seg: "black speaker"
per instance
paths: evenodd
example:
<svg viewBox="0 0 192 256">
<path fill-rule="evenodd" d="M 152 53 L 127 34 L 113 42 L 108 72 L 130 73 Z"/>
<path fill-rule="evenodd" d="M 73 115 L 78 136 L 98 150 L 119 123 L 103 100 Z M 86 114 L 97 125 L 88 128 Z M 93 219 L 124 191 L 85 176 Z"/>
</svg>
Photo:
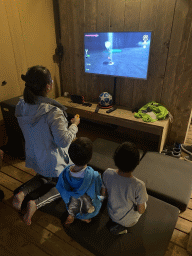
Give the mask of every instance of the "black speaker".
<svg viewBox="0 0 192 256">
<path fill-rule="evenodd" d="M 25 140 L 22 132 L 20 128 L 16 117 L 15 116 L 15 109 L 17 104 L 21 96 L 19 96 L 14 98 L 0 102 L 1 109 L 3 116 L 4 121 L 7 134 L 8 138 L 8 142 L 5 146 L 1 147 L 2 150 L 10 155 L 14 157 L 18 157 L 24 159 L 25 159 Z"/>
<path fill-rule="evenodd" d="M 83 104 L 84 102 L 84 97 L 83 96 L 75 95 L 71 95 L 71 99 L 73 103 Z"/>
</svg>

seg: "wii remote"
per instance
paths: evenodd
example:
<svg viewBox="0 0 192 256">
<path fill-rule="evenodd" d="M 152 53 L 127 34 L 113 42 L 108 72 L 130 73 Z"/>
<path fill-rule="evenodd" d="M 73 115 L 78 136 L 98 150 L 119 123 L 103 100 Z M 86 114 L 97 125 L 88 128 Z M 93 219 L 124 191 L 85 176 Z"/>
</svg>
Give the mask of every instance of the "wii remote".
<svg viewBox="0 0 192 256">
<path fill-rule="evenodd" d="M 115 107 L 114 107 L 110 108 L 110 109 L 106 111 L 106 113 L 110 113 L 116 110 L 118 108 Z"/>
</svg>

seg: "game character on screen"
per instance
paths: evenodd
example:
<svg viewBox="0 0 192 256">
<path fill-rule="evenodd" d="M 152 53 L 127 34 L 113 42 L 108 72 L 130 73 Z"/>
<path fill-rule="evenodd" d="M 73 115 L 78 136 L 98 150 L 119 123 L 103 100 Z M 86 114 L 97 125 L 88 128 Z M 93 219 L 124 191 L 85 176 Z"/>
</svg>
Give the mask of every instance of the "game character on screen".
<svg viewBox="0 0 192 256">
<path fill-rule="evenodd" d="M 106 41 L 105 44 L 105 46 L 108 52 L 108 55 L 109 65 L 113 65 L 114 63 L 112 61 L 112 54 L 111 43 L 108 41 Z"/>
<path fill-rule="evenodd" d="M 126 233 L 127 231 L 126 227 L 130 227 L 135 225 L 138 221 L 141 216 L 145 211 L 146 207 L 146 203 L 148 199 L 148 195 L 146 189 L 145 183 L 132 175 L 133 171 L 139 163 L 140 159 L 140 155 L 138 150 L 135 144 L 129 142 L 125 142 L 118 146 L 114 154 L 113 158 L 116 165 L 118 169 L 113 169 L 109 168 L 104 172 L 102 177 L 103 181 L 103 186 L 105 186 L 105 192 L 108 196 L 108 213 L 113 223 L 110 229 L 111 233 L 118 234 Z"/>
<path fill-rule="evenodd" d="M 92 157 L 93 146 L 91 140 L 85 137 L 81 137 L 72 142 L 69 148 L 68 152 L 70 157 L 74 164 L 67 166 L 64 170 L 60 175 L 56 187 L 64 201 L 69 214 L 65 223 L 65 225 L 69 225 L 73 222 L 75 218 L 80 219 L 88 223 L 90 222 L 92 217 L 96 216 L 99 212 L 102 204 L 101 195 L 102 181 L 101 176 L 98 172 L 93 170 L 88 164 Z"/>
</svg>

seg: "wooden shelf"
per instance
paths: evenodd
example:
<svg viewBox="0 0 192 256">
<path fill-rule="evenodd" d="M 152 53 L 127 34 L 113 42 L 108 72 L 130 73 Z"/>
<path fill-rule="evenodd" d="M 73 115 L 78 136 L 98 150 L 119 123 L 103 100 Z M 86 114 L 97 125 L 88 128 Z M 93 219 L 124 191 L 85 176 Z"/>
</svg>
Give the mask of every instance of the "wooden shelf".
<svg viewBox="0 0 192 256">
<path fill-rule="evenodd" d="M 64 97 L 60 97 L 55 99 L 57 101 L 61 104 L 67 107 L 67 113 L 73 115 L 79 114 L 81 118 L 82 118 L 93 121 L 116 125 L 118 126 L 149 133 L 156 135 L 160 138 L 159 139 L 158 151 L 161 152 L 164 146 L 167 137 L 169 124 L 169 118 L 165 119 L 166 120 L 157 121 L 153 123 L 144 122 L 141 118 L 135 118 L 133 113 L 131 111 L 124 107 L 119 106 L 118 105 L 116 110 L 108 114 L 106 113 L 107 109 L 99 109 L 99 113 L 95 113 L 95 111 L 97 104 L 93 102 L 91 107 L 87 107 L 80 104 L 74 103 L 72 102 L 70 98 Z"/>
</svg>

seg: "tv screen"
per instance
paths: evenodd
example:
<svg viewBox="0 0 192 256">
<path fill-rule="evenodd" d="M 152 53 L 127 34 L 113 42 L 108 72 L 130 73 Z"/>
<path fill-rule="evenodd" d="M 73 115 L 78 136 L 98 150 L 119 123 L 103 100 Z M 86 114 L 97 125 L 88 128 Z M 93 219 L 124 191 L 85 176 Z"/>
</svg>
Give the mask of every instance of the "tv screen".
<svg viewBox="0 0 192 256">
<path fill-rule="evenodd" d="M 127 77 L 141 79 L 147 79 L 150 49 L 151 37 L 151 32 L 102 32 L 98 33 L 94 32 L 92 33 L 84 33 L 84 64 L 85 72 L 94 74 L 109 75 L 117 77 Z"/>
</svg>

